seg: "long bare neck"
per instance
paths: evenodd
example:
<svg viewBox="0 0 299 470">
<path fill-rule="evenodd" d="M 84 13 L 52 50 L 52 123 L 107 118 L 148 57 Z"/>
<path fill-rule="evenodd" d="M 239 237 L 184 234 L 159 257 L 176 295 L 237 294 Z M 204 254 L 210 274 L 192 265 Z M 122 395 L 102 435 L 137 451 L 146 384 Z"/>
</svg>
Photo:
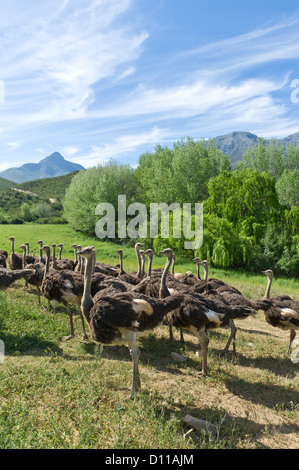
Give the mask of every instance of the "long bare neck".
<svg viewBox="0 0 299 470">
<path fill-rule="evenodd" d="M 172 259 L 172 274 L 174 274 L 175 260 L 174 256 Z"/>
<path fill-rule="evenodd" d="M 50 253 L 48 250 L 46 253 L 46 263 L 44 272 L 44 276 L 43 280 L 45 280 L 46 275 L 49 273 L 50 259 Z"/>
<path fill-rule="evenodd" d="M 153 256 L 149 255 L 148 260 L 148 271 L 147 276 L 150 277 L 151 277 L 152 261 L 152 257 Z"/>
<path fill-rule="evenodd" d="M 27 249 L 27 254 L 29 254 L 29 244 L 26 245 Z"/>
<path fill-rule="evenodd" d="M 89 325 L 90 319 L 90 310 L 94 304 L 91 294 L 92 271 L 93 269 L 93 257 L 90 257 L 86 259 L 86 263 L 84 275 L 84 287 L 83 294 L 81 302 L 81 309 Z"/>
<path fill-rule="evenodd" d="M 54 269 L 55 269 L 57 265 L 56 263 L 56 259 L 55 254 L 56 248 L 57 247 L 53 246 L 53 253 L 52 257 L 53 257 L 52 261 L 52 265 Z"/>
<path fill-rule="evenodd" d="M 266 289 L 264 299 L 270 299 L 270 292 L 272 281 L 273 280 L 269 277 L 268 276 L 268 280 Z"/>
<path fill-rule="evenodd" d="M 43 262 L 42 250 L 42 246 L 40 246 L 39 253 L 39 261 L 42 262 Z"/>
<path fill-rule="evenodd" d="M 26 248 L 24 248 L 23 251 L 22 263 L 22 267 L 24 270 L 26 263 Z"/>
<path fill-rule="evenodd" d="M 207 281 L 208 279 L 208 268 L 205 264 L 204 266 L 204 280 Z"/>
<path fill-rule="evenodd" d="M 11 240 L 12 248 L 12 254 L 14 254 L 14 239 Z"/>
<path fill-rule="evenodd" d="M 59 255 L 58 259 L 61 260 L 62 258 L 62 254 L 63 246 L 61 246 L 59 251 Z"/>
<path fill-rule="evenodd" d="M 139 249 L 136 249 L 136 252 L 138 264 L 138 268 L 137 277 L 141 279 L 142 277 L 142 272 L 141 257 L 139 251 Z"/>
<path fill-rule="evenodd" d="M 74 261 L 77 265 L 78 259 L 77 252 L 77 248 L 74 248 Z"/>
<path fill-rule="evenodd" d="M 123 265 L 123 254 L 121 253 L 119 253 L 119 258 L 120 270 L 120 274 L 124 274 Z"/>
<path fill-rule="evenodd" d="M 201 279 L 200 274 L 200 266 L 198 262 L 197 265 L 197 278 L 200 279 Z"/>
<path fill-rule="evenodd" d="M 141 261 L 141 274 L 142 278 L 144 275 L 145 261 L 145 257 L 143 254 Z"/>
<path fill-rule="evenodd" d="M 162 298 L 166 297 L 171 294 L 170 293 L 167 287 L 166 282 L 168 272 L 171 265 L 172 261 L 171 257 L 168 257 L 163 273 L 161 279 L 161 281 L 159 293 L 159 297 Z"/>
</svg>

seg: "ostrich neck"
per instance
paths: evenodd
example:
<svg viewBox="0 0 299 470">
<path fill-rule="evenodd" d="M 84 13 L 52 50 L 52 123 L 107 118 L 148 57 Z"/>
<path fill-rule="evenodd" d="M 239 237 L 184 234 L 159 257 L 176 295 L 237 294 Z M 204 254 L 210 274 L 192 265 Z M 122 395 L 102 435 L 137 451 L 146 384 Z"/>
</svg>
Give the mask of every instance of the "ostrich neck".
<svg viewBox="0 0 299 470">
<path fill-rule="evenodd" d="M 59 252 L 59 256 L 58 258 L 60 261 L 62 257 L 62 253 L 63 247 L 61 246 Z"/>
<path fill-rule="evenodd" d="M 23 249 L 22 265 L 22 268 L 25 269 L 26 261 L 26 249 Z"/>
<path fill-rule="evenodd" d="M 27 254 L 29 254 L 30 253 L 29 248 L 29 244 L 25 245 L 27 246 Z"/>
<path fill-rule="evenodd" d="M 14 251 L 14 240 L 11 240 L 12 248 L 12 254 L 16 253 Z"/>
<path fill-rule="evenodd" d="M 92 307 L 94 304 L 91 294 L 92 271 L 93 269 L 93 261 L 94 257 L 91 257 L 86 259 L 86 265 L 84 275 L 84 287 L 83 294 L 81 302 L 81 308 L 84 315 L 89 325 L 90 321 L 90 311 Z"/>
<path fill-rule="evenodd" d="M 172 274 L 174 274 L 175 260 L 173 257 L 172 264 Z"/>
<path fill-rule="evenodd" d="M 208 267 L 204 266 L 204 280 L 207 281 L 208 279 Z"/>
<path fill-rule="evenodd" d="M 124 274 L 123 265 L 123 256 L 120 252 L 119 256 L 120 270 L 120 274 Z"/>
<path fill-rule="evenodd" d="M 145 259 L 144 255 L 142 258 L 141 267 L 141 274 L 143 278 L 144 275 L 145 260 Z"/>
<path fill-rule="evenodd" d="M 200 274 L 200 266 L 198 262 L 197 265 L 197 278 L 200 279 L 201 279 Z"/>
<path fill-rule="evenodd" d="M 74 248 L 74 262 L 77 264 L 78 261 L 77 250 L 78 249 Z"/>
<path fill-rule="evenodd" d="M 50 258 L 50 253 L 48 250 L 46 253 L 46 263 L 44 272 L 44 276 L 43 280 L 45 280 L 46 276 L 49 272 Z"/>
<path fill-rule="evenodd" d="M 151 277 L 152 259 L 151 255 L 150 257 L 149 255 L 148 262 L 148 274 L 147 272 L 148 277 Z"/>
<path fill-rule="evenodd" d="M 270 299 L 270 291 L 272 280 L 271 278 L 268 278 L 267 286 L 266 289 L 264 299 Z"/>
<path fill-rule="evenodd" d="M 142 274 L 141 258 L 140 253 L 139 255 L 139 251 L 137 248 L 136 252 L 138 264 L 138 268 L 137 277 L 141 279 L 142 277 L 141 272 Z"/>
<path fill-rule="evenodd" d="M 166 282 L 167 275 L 172 262 L 171 258 L 169 257 L 167 260 L 163 273 L 161 279 L 161 281 L 159 293 L 159 297 L 162 298 L 166 297 L 171 294 L 170 293 L 167 287 Z"/>
<path fill-rule="evenodd" d="M 53 268 L 56 268 L 57 264 L 56 266 L 56 259 L 55 254 L 56 248 L 54 245 L 53 250 L 53 260 L 52 262 Z"/>
<path fill-rule="evenodd" d="M 39 261 L 42 262 L 43 260 L 42 252 L 42 248 L 40 245 L 39 254 Z"/>
</svg>

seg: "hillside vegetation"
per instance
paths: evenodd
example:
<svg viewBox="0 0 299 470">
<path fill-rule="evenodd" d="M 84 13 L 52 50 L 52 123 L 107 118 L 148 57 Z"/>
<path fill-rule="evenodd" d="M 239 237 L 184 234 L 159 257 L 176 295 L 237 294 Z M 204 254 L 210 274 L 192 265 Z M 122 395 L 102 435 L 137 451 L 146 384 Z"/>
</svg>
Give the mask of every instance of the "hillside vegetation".
<svg viewBox="0 0 299 470">
<path fill-rule="evenodd" d="M 19 184 L 14 183 L 1 191 L 0 204 L 0 224 L 13 223 L 20 223 L 36 221 L 40 223 L 64 223 L 62 202 L 66 190 L 70 184 L 74 176 L 78 171 L 62 176 L 31 181 Z"/>
<path fill-rule="evenodd" d="M 4 178 L 0 177 L 0 192 L 9 188 L 13 187 L 15 183 L 14 183 L 11 181 Z"/>
</svg>

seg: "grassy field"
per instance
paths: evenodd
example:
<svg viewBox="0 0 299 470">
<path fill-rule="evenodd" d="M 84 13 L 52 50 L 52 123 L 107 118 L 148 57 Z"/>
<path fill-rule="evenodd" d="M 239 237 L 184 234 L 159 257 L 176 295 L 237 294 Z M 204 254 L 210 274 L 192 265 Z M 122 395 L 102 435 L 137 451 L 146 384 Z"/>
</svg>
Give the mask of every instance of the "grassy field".
<svg viewBox="0 0 299 470">
<path fill-rule="evenodd" d="M 162 326 L 140 340 L 140 368 L 142 389 L 135 401 L 127 400 L 132 376 L 131 360 L 127 347 L 102 347 L 82 338 L 82 327 L 79 315 L 75 314 L 74 320 L 76 337 L 70 341 L 62 341 L 63 336 L 69 334 L 69 321 L 63 307 L 59 307 L 56 314 L 47 310 L 47 302 L 44 298 L 40 307 L 35 293 L 31 288 L 24 290 L 24 282 L 20 281 L 0 295 L 0 338 L 5 344 L 4 362 L 0 364 L 0 448 L 88 448 L 111 449 L 242 449 L 269 448 L 299 449 L 299 365 L 292 362 L 287 354 L 289 334 L 265 323 L 263 312 L 259 312 L 257 318 L 238 322 L 237 357 L 219 357 L 219 353 L 226 343 L 228 330 L 211 331 L 208 355 L 209 377 L 199 377 L 196 367 L 200 362 L 194 337 L 186 333 L 184 346 L 178 341 L 179 335 L 175 333 L 176 341 L 168 342 L 168 327 Z M 65 246 L 64 256 L 72 254 L 71 243 L 94 244 L 99 260 L 117 263 L 116 246 L 93 239 L 85 239 L 67 226 L 26 225 L 22 226 L 0 226 L 0 248 L 10 249 L 9 236 L 15 235 L 17 248 L 27 240 L 32 248 L 40 238 L 46 243 L 63 242 Z M 211 269 L 210 276 L 221 278 L 237 287 L 250 298 L 260 298 L 265 292 L 266 276 Z M 219 433 L 215 435 L 192 431 L 182 420 L 188 414 L 219 426 Z M 272 295 L 287 293 L 298 300 L 299 281 L 276 277 L 273 282 Z M 125 250 L 125 270 L 136 270 L 133 248 Z M 187 361 L 183 363 L 174 362 L 170 355 L 173 351 L 187 356 Z M 195 270 L 195 265 L 179 263 L 176 271 Z M 162 265 L 162 260 L 155 258 L 155 266 Z"/>
</svg>

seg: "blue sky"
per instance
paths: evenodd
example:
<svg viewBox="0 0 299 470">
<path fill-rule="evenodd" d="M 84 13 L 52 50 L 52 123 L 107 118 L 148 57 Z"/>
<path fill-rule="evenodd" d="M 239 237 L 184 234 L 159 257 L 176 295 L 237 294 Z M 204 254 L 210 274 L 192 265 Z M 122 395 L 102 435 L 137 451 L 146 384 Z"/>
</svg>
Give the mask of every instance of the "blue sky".
<svg viewBox="0 0 299 470">
<path fill-rule="evenodd" d="M 293 81 L 299 78 L 299 5 L 297 0 L 206 1 L 198 0 L 80 0 L 32 0 L 26 2 L 20 0 L 0 1 L 0 171 L 29 162 L 37 162 L 57 150 L 66 158 L 88 168 L 111 159 L 134 166 L 143 152 L 153 150 L 157 144 L 171 146 L 177 140 L 189 136 L 197 139 L 213 137 L 235 131 L 248 131 L 264 137 L 283 137 L 299 131 L 299 103 L 290 100 L 292 92 L 299 96 L 291 86 Z"/>
</svg>

